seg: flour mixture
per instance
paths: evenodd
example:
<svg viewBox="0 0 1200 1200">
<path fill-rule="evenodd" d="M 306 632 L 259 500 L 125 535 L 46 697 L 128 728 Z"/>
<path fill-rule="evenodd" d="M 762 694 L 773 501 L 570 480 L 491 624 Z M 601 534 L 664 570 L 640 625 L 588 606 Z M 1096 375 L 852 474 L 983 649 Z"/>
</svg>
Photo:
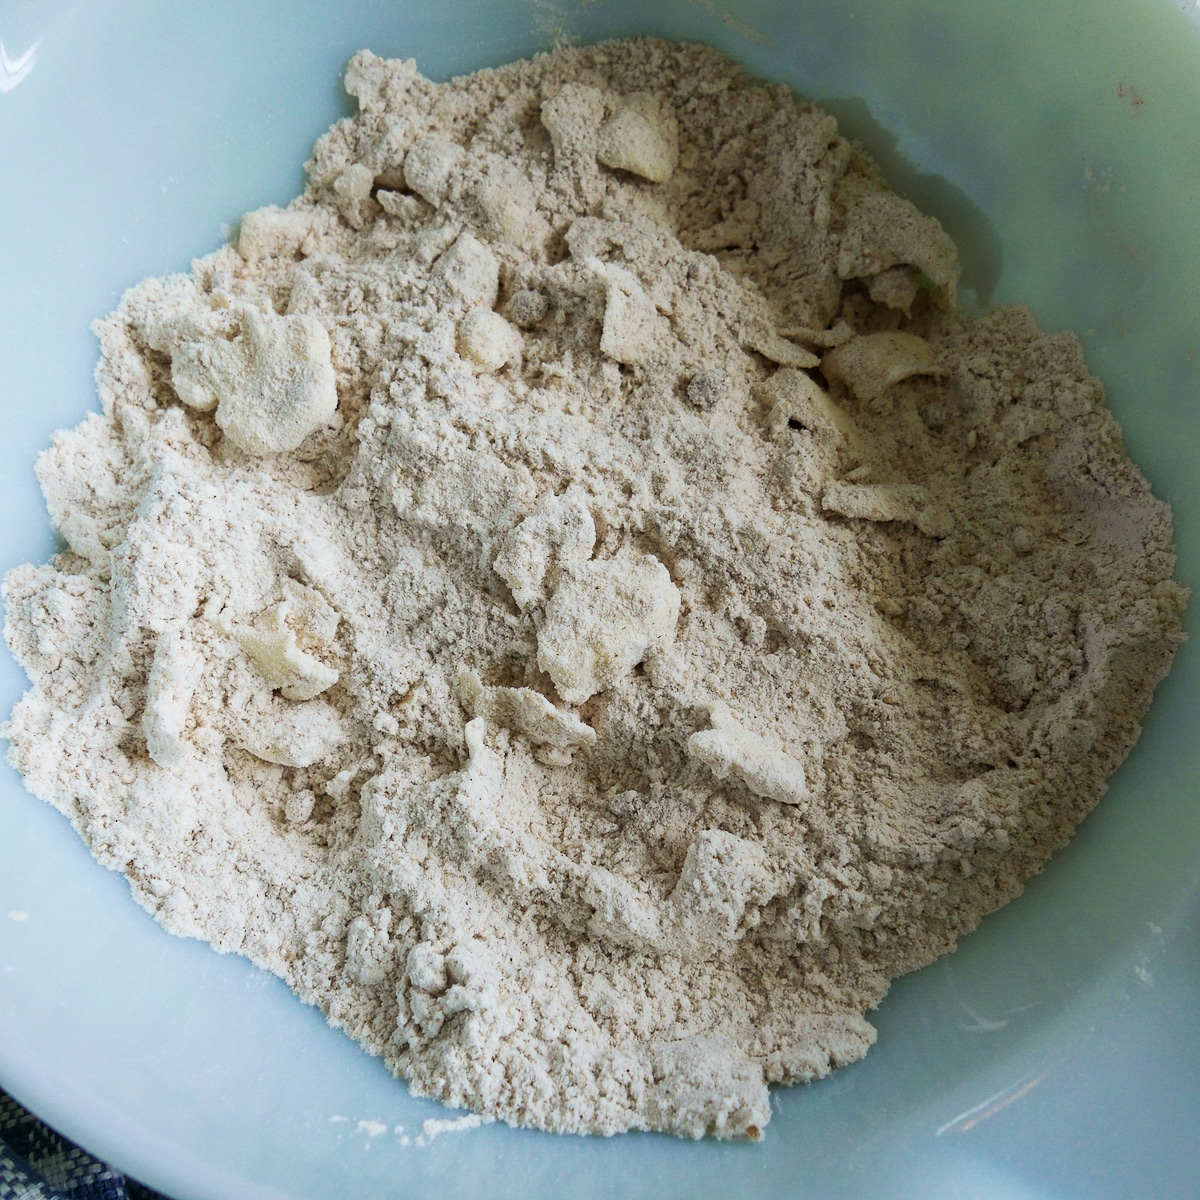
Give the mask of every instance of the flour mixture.
<svg viewBox="0 0 1200 1200">
<path fill-rule="evenodd" d="M 812 1080 L 864 1054 L 876 1036 L 866 1017 L 896 976 L 929 962 L 1020 890 L 1101 796 L 1182 636 L 1169 516 L 1130 461 L 1072 334 L 1043 334 L 1023 307 L 969 321 L 955 310 L 956 250 L 938 223 L 892 192 L 830 117 L 702 47 L 638 40 L 570 50 L 436 85 L 407 63 L 358 54 L 345 78 L 361 109 L 316 144 L 303 197 L 244 217 L 237 239 L 179 275 L 140 283 L 99 326 L 102 413 L 57 436 L 38 468 L 63 553 L 7 575 L 7 639 L 35 683 L 7 725 L 11 760 L 167 929 L 243 954 L 281 977 L 421 1093 L 519 1125 L 570 1133 L 644 1129 L 758 1139 L 770 1116 L 767 1083 Z"/>
</svg>

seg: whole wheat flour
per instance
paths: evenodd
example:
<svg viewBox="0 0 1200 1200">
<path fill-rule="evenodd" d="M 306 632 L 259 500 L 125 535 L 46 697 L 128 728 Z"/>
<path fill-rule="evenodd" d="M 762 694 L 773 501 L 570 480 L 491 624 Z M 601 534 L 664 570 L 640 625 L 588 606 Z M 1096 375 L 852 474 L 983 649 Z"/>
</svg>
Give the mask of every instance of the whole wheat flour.
<svg viewBox="0 0 1200 1200">
<path fill-rule="evenodd" d="M 99 326 L 102 413 L 57 436 L 38 469 L 64 552 L 7 575 L 7 640 L 35 683 L 7 725 L 11 760 L 164 925 L 273 970 L 423 1094 L 528 1127 L 609 1133 L 634 1128 L 758 1138 L 770 1115 L 766 1084 L 814 1079 L 863 1055 L 876 1035 L 865 1017 L 895 977 L 931 961 L 1021 888 L 1102 794 L 1182 636 L 1169 514 L 1130 462 L 1073 335 L 1044 335 L 1023 307 L 969 321 L 955 310 L 956 251 L 939 224 L 890 191 L 830 118 L 781 87 L 751 86 L 734 65 L 705 47 L 638 40 L 569 50 L 435 85 L 408 63 L 358 54 L 345 78 L 361 109 L 318 141 L 300 199 L 246 215 L 236 240 L 177 276 L 140 283 Z"/>
</svg>

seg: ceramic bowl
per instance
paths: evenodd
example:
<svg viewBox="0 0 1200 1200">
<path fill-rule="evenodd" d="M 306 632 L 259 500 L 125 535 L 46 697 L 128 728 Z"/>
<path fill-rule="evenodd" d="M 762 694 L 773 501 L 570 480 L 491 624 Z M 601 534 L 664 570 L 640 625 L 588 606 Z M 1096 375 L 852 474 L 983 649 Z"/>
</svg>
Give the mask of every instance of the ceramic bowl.
<svg viewBox="0 0 1200 1200">
<path fill-rule="evenodd" d="M 339 74 L 355 49 L 412 57 L 435 79 L 514 59 L 554 43 L 642 33 L 709 42 L 826 106 L 875 157 L 892 185 L 940 218 L 961 244 L 967 305 L 1028 301 L 1045 329 L 1075 329 L 1124 426 L 1131 454 L 1176 513 L 1181 580 L 1195 584 L 1200 564 L 1200 232 L 1195 217 L 1199 188 L 1200 37 L 1190 0 L 1011 0 L 993 5 L 934 0 L 663 0 L 652 5 L 596 0 L 459 0 L 435 6 L 408 0 L 208 0 L 8 1 L 0 11 L 0 567 L 46 558 L 54 544 L 31 468 L 54 427 L 75 424 L 94 401 L 90 323 L 141 277 L 180 269 L 217 245 L 241 212 L 295 195 L 312 140 L 349 107 Z M 1158 694 L 1139 743 L 1074 841 L 1014 904 L 992 917 L 953 955 L 898 983 L 874 1016 L 881 1037 L 866 1059 L 813 1086 L 781 1089 L 762 1145 L 688 1143 L 666 1137 L 562 1138 L 495 1126 L 420 1140 L 421 1122 L 449 1114 L 407 1090 L 279 982 L 240 960 L 167 935 L 130 899 L 124 880 L 98 867 L 62 817 L 25 793 L 11 769 L 0 775 L 0 1084 L 88 1148 L 179 1200 L 358 1197 L 720 1197 L 897 1199 L 1192 1197 L 1200 1106 L 1198 884 L 1200 880 L 1200 658 L 1187 646 Z M 0 709 L 7 711 L 26 683 L 9 657 L 0 659 Z"/>
</svg>

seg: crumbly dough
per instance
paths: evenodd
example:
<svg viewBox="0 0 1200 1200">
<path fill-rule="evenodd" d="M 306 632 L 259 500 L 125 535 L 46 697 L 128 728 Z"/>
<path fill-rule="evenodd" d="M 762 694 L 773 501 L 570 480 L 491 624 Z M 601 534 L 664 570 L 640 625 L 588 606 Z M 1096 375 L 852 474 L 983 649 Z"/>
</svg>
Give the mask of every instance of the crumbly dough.
<svg viewBox="0 0 1200 1200">
<path fill-rule="evenodd" d="M 304 196 L 245 216 L 237 239 L 179 275 L 140 283 L 99 326 L 101 413 L 56 436 L 38 471 L 64 551 L 6 577 L 7 639 L 34 682 L 7 725 L 11 760 L 170 931 L 250 956 L 426 1094 L 523 1126 L 604 1134 L 635 1128 L 758 1139 L 770 1116 L 767 1083 L 812 1080 L 863 1055 L 876 1036 L 866 1017 L 894 977 L 931 961 L 1022 888 L 1102 794 L 1182 636 L 1169 513 L 1132 464 L 1072 334 L 1044 334 L 1019 306 L 969 321 L 954 310 L 955 249 L 937 222 L 888 189 L 831 118 L 780 87 L 756 86 L 709 48 L 639 40 L 569 50 L 435 85 L 408 63 L 356 55 L 345 78 L 361 109 L 317 142 Z"/>
</svg>

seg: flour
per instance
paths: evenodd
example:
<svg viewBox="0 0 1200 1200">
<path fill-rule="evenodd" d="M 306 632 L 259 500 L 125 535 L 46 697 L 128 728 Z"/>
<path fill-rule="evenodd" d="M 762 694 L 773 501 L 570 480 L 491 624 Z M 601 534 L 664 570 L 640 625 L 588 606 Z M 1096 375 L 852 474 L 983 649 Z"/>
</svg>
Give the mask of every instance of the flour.
<svg viewBox="0 0 1200 1200">
<path fill-rule="evenodd" d="M 422 1129 L 417 1141 L 417 1145 L 423 1145 L 446 1133 L 453 1133 L 464 1132 L 477 1128 L 486 1123 L 489 1119 L 475 1113 L 452 1119 L 427 1119 L 422 1124 Z"/>
<path fill-rule="evenodd" d="M 11 715 L 10 759 L 165 926 L 273 970 L 421 1093 L 512 1123 L 571 1133 L 648 1129 L 758 1139 L 770 1116 L 767 1083 L 812 1080 L 863 1055 L 876 1037 L 865 1016 L 895 977 L 929 962 L 1020 890 L 1101 796 L 1182 636 L 1169 513 L 1130 462 L 1073 335 L 1043 334 L 1023 307 L 968 320 L 954 310 L 955 248 L 938 224 L 889 191 L 832 119 L 779 87 L 755 87 L 713 50 L 639 40 L 568 50 L 437 86 L 408 63 L 357 55 L 345 78 L 361 109 L 318 141 L 302 198 L 245 216 L 238 238 L 181 275 L 144 281 L 99 326 L 102 413 L 57 436 L 37 468 L 64 551 L 7 575 L 7 640 L 35 684 Z"/>
</svg>

